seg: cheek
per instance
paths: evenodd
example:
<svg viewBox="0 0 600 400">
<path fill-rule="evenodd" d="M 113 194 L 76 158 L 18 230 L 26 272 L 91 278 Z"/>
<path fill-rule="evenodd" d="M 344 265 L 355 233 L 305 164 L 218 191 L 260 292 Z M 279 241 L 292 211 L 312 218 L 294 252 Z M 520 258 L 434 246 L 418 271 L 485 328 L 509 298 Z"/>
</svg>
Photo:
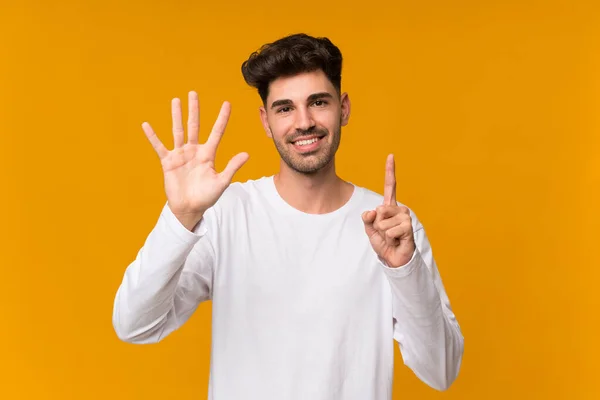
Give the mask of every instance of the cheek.
<svg viewBox="0 0 600 400">
<path fill-rule="evenodd" d="M 322 118 L 321 118 L 316 121 L 318 126 L 322 127 L 327 129 L 329 133 L 334 133 L 337 129 L 340 124 L 341 120 L 340 116 L 336 114 L 331 113 L 327 115 L 323 115 Z"/>
<path fill-rule="evenodd" d="M 270 122 L 271 133 L 274 139 L 279 141 L 284 139 L 289 133 L 293 133 L 294 129 L 293 130 L 293 125 L 289 120 L 285 118 L 281 118 L 281 119 Z"/>
<path fill-rule="evenodd" d="M 286 135 L 286 131 L 282 130 L 280 126 L 275 125 L 271 125 L 271 135 L 274 140 L 279 142 L 284 140 Z"/>
<path fill-rule="evenodd" d="M 340 110 L 328 109 L 324 109 L 314 113 L 314 119 L 319 125 L 325 126 L 329 128 L 337 126 L 341 120 L 342 116 Z"/>
</svg>

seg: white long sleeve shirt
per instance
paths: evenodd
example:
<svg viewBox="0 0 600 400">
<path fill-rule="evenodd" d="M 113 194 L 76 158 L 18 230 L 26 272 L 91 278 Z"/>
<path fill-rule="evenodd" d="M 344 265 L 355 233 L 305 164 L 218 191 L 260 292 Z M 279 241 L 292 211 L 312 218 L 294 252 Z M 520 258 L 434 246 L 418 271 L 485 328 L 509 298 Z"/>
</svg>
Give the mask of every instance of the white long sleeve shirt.
<svg viewBox="0 0 600 400">
<path fill-rule="evenodd" d="M 394 340 L 399 344 L 404 363 L 425 383 L 438 390 L 446 390 L 458 375 L 463 352 L 463 337 L 442 283 L 423 226 L 411 210 L 416 248 L 411 261 L 399 268 L 389 268 L 376 255 L 365 232 L 361 214 L 382 204 L 383 196 L 356 185 L 351 200 L 334 212 L 318 215 L 304 213 L 290 206 L 279 196 L 271 176 L 231 185 L 192 232 L 180 224 L 166 203 L 155 226 L 135 259 L 127 268 L 115 298 L 113 317 L 114 330 L 122 341 L 141 344 L 158 342 L 185 323 L 203 300 L 212 300 L 212 342 L 208 400 L 390 400 L 392 395 Z"/>
</svg>

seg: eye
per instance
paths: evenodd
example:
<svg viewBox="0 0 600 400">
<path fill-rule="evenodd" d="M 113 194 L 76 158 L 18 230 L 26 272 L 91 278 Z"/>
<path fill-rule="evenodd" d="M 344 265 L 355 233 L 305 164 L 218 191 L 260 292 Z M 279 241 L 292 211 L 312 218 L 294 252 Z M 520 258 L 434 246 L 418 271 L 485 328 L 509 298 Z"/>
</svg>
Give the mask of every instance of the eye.
<svg viewBox="0 0 600 400">
<path fill-rule="evenodd" d="M 281 112 L 285 113 L 290 111 L 291 107 L 287 106 L 285 107 L 283 107 L 277 110 L 277 113 L 283 113 Z"/>
<path fill-rule="evenodd" d="M 328 103 L 324 100 L 317 100 L 312 104 L 318 107 L 321 107 L 327 104 Z"/>
</svg>

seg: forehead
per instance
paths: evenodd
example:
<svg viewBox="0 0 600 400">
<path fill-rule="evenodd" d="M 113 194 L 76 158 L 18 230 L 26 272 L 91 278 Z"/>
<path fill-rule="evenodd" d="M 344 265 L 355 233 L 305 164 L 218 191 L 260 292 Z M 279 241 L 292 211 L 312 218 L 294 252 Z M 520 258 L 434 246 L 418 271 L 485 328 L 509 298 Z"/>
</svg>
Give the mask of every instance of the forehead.
<svg viewBox="0 0 600 400">
<path fill-rule="evenodd" d="M 312 94 L 320 92 L 327 92 L 333 95 L 335 94 L 335 89 L 323 71 L 317 70 L 318 71 L 306 72 L 287 77 L 281 77 L 270 83 L 267 102 L 270 103 L 276 100 L 287 99 L 294 101 L 302 101 Z"/>
</svg>

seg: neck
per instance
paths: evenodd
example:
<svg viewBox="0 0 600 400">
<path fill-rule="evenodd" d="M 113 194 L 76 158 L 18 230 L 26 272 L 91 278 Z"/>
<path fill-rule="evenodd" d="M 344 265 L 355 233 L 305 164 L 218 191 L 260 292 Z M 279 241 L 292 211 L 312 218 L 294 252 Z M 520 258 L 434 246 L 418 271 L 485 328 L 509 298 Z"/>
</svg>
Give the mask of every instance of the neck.
<svg viewBox="0 0 600 400">
<path fill-rule="evenodd" d="M 274 184 L 280 196 L 290 205 L 300 211 L 310 214 L 323 214 L 332 212 L 343 206 L 352 196 L 354 188 L 352 184 L 344 181 L 336 175 L 335 166 L 335 162 L 333 159 L 329 164 L 319 171 L 313 174 L 303 174 L 289 168 L 282 160 L 280 170 L 274 177 Z"/>
</svg>

